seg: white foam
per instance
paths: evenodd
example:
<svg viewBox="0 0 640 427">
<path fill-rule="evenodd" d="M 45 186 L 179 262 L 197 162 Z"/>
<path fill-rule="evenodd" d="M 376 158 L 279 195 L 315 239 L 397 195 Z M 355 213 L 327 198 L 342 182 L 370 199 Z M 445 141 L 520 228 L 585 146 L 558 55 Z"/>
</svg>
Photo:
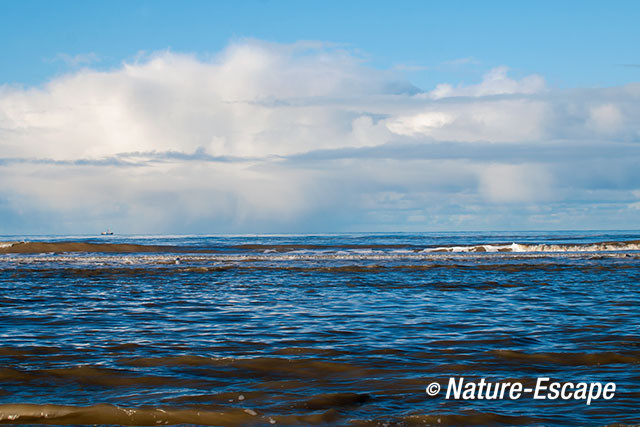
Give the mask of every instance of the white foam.
<svg viewBox="0 0 640 427">
<path fill-rule="evenodd" d="M 592 256 L 625 257 L 627 253 L 640 251 L 640 241 L 601 242 L 582 244 L 530 244 L 524 243 L 484 244 L 432 247 L 419 251 L 404 249 L 382 250 L 369 248 L 341 250 L 330 249 L 314 250 L 307 249 L 283 253 L 267 251 L 261 252 L 221 254 L 196 254 L 180 253 L 180 267 L 196 266 L 211 263 L 215 264 L 290 261 L 393 261 L 404 260 L 425 261 L 443 259 L 467 259 L 499 257 L 522 257 L 526 258 L 555 257 L 588 257 Z M 40 263 L 48 263 L 54 265 L 98 266 L 105 267 L 117 265 L 124 266 L 170 264 L 175 264 L 176 254 L 119 254 L 89 253 L 35 254 L 10 254 L 0 255 L 0 262 L 21 264 Z M 18 242 L 0 242 L 0 247 L 9 247 Z"/>
<path fill-rule="evenodd" d="M 588 244 L 520 244 L 515 242 L 510 244 L 490 244 L 478 245 L 456 246 L 447 246 L 423 249 L 423 252 L 429 253 L 446 252 L 456 253 L 487 252 L 491 253 L 500 252 L 529 253 L 542 252 L 600 252 L 623 251 L 636 251 L 640 250 L 640 243 L 636 242 L 608 242 Z"/>
</svg>

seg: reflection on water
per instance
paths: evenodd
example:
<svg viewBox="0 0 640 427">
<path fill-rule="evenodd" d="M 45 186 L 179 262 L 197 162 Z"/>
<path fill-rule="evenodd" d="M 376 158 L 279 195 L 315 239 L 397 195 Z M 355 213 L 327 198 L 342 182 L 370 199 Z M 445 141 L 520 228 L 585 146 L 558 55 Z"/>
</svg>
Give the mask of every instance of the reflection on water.
<svg viewBox="0 0 640 427">
<path fill-rule="evenodd" d="M 18 424 L 225 425 L 381 425 L 385 423 L 406 425 L 529 424 L 560 425 L 596 425 L 639 422 L 640 382 L 640 325 L 637 308 L 640 304 L 640 255 L 634 250 L 502 253 L 426 253 L 423 248 L 508 243 L 510 239 L 529 244 L 585 244 L 623 240 L 620 235 L 583 234 L 474 236 L 407 235 L 168 238 L 114 238 L 108 242 L 182 247 L 174 253 L 8 254 L 0 257 L 0 423 Z M 539 401 L 526 396 L 519 400 L 479 401 L 446 400 L 443 394 L 428 398 L 424 387 L 435 380 L 445 388 L 450 376 L 467 380 L 514 381 L 535 385 L 536 377 L 545 376 L 555 381 L 597 381 L 617 383 L 616 397 L 608 401 Z M 626 233 L 624 240 L 638 240 L 639 236 Z M 298 245 L 284 251 L 275 245 Z"/>
</svg>

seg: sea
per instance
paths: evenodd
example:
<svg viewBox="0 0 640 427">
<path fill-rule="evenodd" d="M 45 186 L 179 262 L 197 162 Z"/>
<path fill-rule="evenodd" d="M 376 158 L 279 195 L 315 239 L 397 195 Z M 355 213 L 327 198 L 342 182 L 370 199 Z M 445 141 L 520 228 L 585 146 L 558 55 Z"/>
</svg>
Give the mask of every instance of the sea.
<svg viewBox="0 0 640 427">
<path fill-rule="evenodd" d="M 0 425 L 124 425 L 241 426 L 304 425 L 357 426 L 472 425 L 614 426 L 640 424 L 640 231 L 409 233 L 281 235 L 149 236 L 0 236 Z M 520 383 L 525 392 L 492 398 L 477 391 L 456 395 L 449 389 L 468 390 L 482 383 L 508 387 Z M 554 382 L 568 394 L 554 397 L 548 388 Z M 586 386 L 592 398 L 585 400 Z"/>
</svg>

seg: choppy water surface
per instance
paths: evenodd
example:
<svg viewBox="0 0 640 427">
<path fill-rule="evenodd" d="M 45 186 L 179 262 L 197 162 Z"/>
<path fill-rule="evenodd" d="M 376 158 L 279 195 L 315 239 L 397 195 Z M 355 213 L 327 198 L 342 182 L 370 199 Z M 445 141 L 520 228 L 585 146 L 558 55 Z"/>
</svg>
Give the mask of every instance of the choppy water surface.
<svg viewBox="0 0 640 427">
<path fill-rule="evenodd" d="M 123 243 L 163 246 L 158 252 L 5 253 L 0 258 L 0 423 L 16 424 L 231 425 L 460 425 L 479 424 L 596 425 L 640 423 L 640 273 L 639 232 L 576 233 L 339 235 L 335 236 L 131 237 L 0 237 L 5 247 L 20 241 Z M 539 401 L 526 396 L 518 400 L 446 400 L 444 394 L 449 377 L 533 383 L 542 375 L 561 382 L 597 381 L 617 383 L 615 398 L 591 402 L 571 400 Z M 441 382 L 443 391 L 435 398 L 425 394 L 426 385 Z"/>
</svg>

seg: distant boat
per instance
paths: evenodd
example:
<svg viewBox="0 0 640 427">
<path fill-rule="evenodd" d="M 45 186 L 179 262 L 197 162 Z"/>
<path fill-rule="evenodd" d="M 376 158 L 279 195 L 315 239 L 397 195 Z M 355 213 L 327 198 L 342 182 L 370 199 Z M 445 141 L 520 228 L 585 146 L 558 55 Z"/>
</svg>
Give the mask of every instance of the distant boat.
<svg viewBox="0 0 640 427">
<path fill-rule="evenodd" d="M 101 235 L 111 235 L 115 234 L 109 229 L 106 229 L 108 230 L 106 231 L 101 232 Z"/>
</svg>

